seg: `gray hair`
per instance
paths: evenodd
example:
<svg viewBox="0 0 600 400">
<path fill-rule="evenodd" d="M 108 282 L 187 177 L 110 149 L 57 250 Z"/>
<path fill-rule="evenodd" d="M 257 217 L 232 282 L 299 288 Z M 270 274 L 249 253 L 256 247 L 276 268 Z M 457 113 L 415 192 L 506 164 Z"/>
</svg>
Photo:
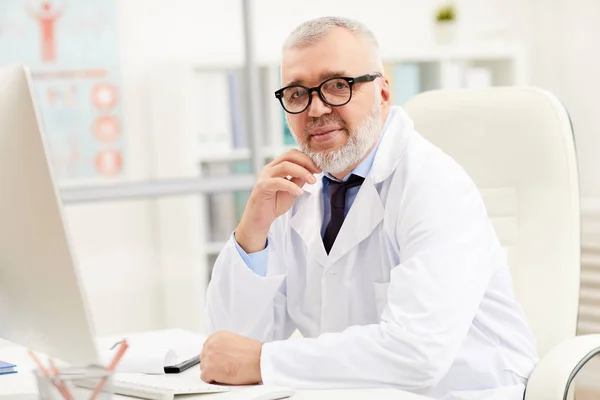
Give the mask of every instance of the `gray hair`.
<svg viewBox="0 0 600 400">
<path fill-rule="evenodd" d="M 313 19 L 305 22 L 294 29 L 290 34 L 284 43 L 282 51 L 295 47 L 300 48 L 312 45 L 316 43 L 335 28 L 338 27 L 344 28 L 366 41 L 371 51 L 372 62 L 383 72 L 383 69 L 378 42 L 375 36 L 363 23 L 349 18 L 328 16 Z"/>
</svg>

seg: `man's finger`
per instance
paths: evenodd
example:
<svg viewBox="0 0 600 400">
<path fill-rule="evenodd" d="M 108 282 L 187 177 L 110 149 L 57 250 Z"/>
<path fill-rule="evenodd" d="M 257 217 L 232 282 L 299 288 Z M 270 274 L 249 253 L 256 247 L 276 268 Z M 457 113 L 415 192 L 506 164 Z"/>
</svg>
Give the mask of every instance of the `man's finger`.
<svg viewBox="0 0 600 400">
<path fill-rule="evenodd" d="M 212 383 L 213 381 L 213 379 L 210 373 L 206 370 L 201 370 L 201 372 L 200 376 L 201 380 L 207 383 Z"/>
<path fill-rule="evenodd" d="M 271 178 L 264 181 L 260 182 L 260 189 L 263 190 L 272 192 L 283 191 L 288 192 L 291 196 L 297 197 L 303 194 L 303 190 L 300 188 L 293 182 L 285 178 Z"/>
<path fill-rule="evenodd" d="M 305 185 L 304 184 L 308 183 L 310 184 L 312 182 L 308 182 L 302 178 L 293 178 L 289 180 L 295 184 L 299 187 L 301 188 Z"/>
<path fill-rule="evenodd" d="M 210 370 L 210 358 L 205 355 L 201 355 L 200 362 L 199 367 L 200 365 L 200 371 L 203 373 L 208 373 L 206 372 Z"/>
<path fill-rule="evenodd" d="M 217 334 L 218 333 L 213 333 L 213 334 L 207 337 L 204 342 L 204 347 L 210 346 L 214 341 Z"/>
<path fill-rule="evenodd" d="M 314 175 L 308 170 L 304 167 L 293 162 L 289 161 L 282 161 L 282 162 L 271 167 L 268 171 L 269 177 L 286 177 L 290 176 L 294 178 L 304 178 L 308 182 L 315 180 Z"/>
<path fill-rule="evenodd" d="M 313 173 L 320 173 L 321 171 L 319 167 L 314 163 L 310 157 L 296 149 L 293 149 L 283 154 L 271 162 L 270 164 L 274 166 L 284 161 L 288 161 L 301 166 Z"/>
</svg>

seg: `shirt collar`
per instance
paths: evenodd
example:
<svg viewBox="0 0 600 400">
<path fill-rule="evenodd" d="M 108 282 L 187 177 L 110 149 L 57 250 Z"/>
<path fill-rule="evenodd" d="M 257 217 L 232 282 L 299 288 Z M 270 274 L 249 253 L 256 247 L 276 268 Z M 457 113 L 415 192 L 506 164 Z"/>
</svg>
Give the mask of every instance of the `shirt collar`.
<svg viewBox="0 0 600 400">
<path fill-rule="evenodd" d="M 344 183 L 352 174 L 365 178 L 366 178 L 370 171 L 378 148 L 381 141 L 386 131 L 388 124 L 392 117 L 392 115 L 395 111 L 395 107 L 390 107 L 387 119 L 379 139 L 377 143 L 365 158 L 349 173 L 343 178 Z M 324 183 L 327 184 L 328 183 L 326 177 L 337 182 L 339 180 L 328 173 L 325 173 L 323 179 Z"/>
</svg>

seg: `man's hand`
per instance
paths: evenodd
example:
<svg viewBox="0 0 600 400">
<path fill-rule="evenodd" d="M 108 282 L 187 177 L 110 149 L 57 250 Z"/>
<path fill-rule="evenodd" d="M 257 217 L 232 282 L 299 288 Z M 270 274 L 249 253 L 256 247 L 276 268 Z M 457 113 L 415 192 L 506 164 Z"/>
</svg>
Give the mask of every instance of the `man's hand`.
<svg viewBox="0 0 600 400">
<path fill-rule="evenodd" d="M 312 184 L 316 183 L 316 179 L 313 174 L 322 172 L 307 155 L 293 148 L 265 166 L 261 171 L 247 202 L 245 210 L 235 231 L 235 238 L 242 249 L 248 253 L 256 252 L 264 249 L 269 229 L 275 219 L 289 210 L 297 197 L 304 192 L 300 189 L 305 183 Z"/>
<path fill-rule="evenodd" d="M 217 332 L 207 338 L 200 356 L 201 379 L 205 382 L 210 383 L 215 382 L 223 384 L 238 385 L 248 385 L 257 384 L 262 381 L 260 366 L 260 360 L 262 348 L 262 343 L 230 332 Z"/>
</svg>

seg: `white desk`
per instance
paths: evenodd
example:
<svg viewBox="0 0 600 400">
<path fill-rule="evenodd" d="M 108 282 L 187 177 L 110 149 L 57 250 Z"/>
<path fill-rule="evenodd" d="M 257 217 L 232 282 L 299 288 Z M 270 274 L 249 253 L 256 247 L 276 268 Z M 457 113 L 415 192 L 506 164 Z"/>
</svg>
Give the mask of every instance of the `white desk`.
<svg viewBox="0 0 600 400">
<path fill-rule="evenodd" d="M 24 348 L 7 343 L 0 340 L 0 359 L 17 364 L 18 374 L 0 375 L 0 400 L 30 400 L 25 395 L 38 392 L 34 376 L 32 372 L 35 367 Z M 427 400 L 427 398 L 398 390 L 390 389 L 363 389 L 359 390 L 298 390 L 292 400 L 332 400 L 336 399 L 351 400 L 378 399 L 385 400 Z M 186 400 L 198 399 L 205 400 L 227 400 L 231 393 L 188 395 L 184 396 Z M 197 376 L 199 380 L 199 371 L 196 367 L 183 373 L 192 379 Z M 122 396 L 114 396 L 115 399 L 131 400 L 133 398 Z"/>
</svg>

